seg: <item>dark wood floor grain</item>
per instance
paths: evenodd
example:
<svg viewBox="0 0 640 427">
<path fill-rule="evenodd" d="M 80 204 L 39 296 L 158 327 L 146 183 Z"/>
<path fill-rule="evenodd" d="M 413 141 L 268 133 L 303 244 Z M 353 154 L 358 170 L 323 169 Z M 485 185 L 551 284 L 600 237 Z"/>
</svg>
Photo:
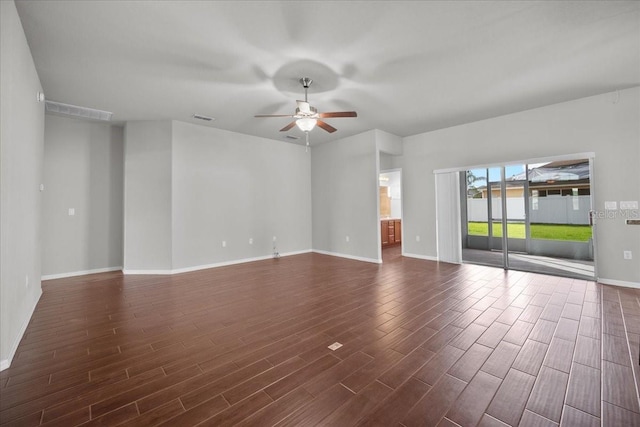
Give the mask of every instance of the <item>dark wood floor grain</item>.
<svg viewBox="0 0 640 427">
<path fill-rule="evenodd" d="M 399 246 L 384 251 L 384 264 L 376 265 L 313 253 L 170 276 L 127 276 L 114 272 L 44 282 L 42 296 L 10 368 L 0 372 L 0 424 L 10 426 L 151 425 L 334 426 L 364 425 L 443 426 L 640 426 L 638 384 L 640 349 L 640 290 L 606 286 L 587 281 L 468 265 L 452 265 L 401 257 Z M 334 351 L 327 347 L 336 341 L 343 345 Z"/>
</svg>

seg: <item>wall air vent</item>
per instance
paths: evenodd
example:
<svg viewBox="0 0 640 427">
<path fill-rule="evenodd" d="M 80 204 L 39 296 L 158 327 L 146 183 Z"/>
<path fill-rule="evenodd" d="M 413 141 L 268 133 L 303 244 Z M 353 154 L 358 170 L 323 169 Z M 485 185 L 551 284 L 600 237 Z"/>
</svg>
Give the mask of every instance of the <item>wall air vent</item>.
<svg viewBox="0 0 640 427">
<path fill-rule="evenodd" d="M 290 135 L 285 135 L 284 138 L 287 139 L 294 140 L 298 140 L 299 138 L 298 136 Z"/>
<path fill-rule="evenodd" d="M 78 106 L 47 100 L 45 102 L 45 107 L 47 112 L 60 114 L 94 120 L 107 121 L 111 121 L 113 112 L 99 110 Z"/>
<path fill-rule="evenodd" d="M 207 121 L 211 122 L 210 121 L 216 120 L 212 117 L 204 116 L 205 115 L 194 114 L 193 117 L 194 118 L 200 120 Z"/>
</svg>

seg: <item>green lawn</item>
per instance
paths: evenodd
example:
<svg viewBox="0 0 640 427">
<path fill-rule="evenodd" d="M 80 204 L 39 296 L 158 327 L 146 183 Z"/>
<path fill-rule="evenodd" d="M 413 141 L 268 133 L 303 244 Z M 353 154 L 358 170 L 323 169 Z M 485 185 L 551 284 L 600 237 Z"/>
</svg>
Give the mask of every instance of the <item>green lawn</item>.
<svg viewBox="0 0 640 427">
<path fill-rule="evenodd" d="M 545 224 L 531 224 L 531 237 L 535 239 L 561 240 L 574 241 L 588 241 L 592 236 L 591 227 L 587 225 L 567 225 Z M 525 238 L 525 225 L 522 223 L 507 223 L 507 229 L 508 237 L 513 238 Z M 468 222 L 469 235 L 473 235 L 488 236 L 488 226 L 486 222 Z M 493 223 L 493 237 L 502 237 L 502 227 L 500 222 Z"/>
</svg>

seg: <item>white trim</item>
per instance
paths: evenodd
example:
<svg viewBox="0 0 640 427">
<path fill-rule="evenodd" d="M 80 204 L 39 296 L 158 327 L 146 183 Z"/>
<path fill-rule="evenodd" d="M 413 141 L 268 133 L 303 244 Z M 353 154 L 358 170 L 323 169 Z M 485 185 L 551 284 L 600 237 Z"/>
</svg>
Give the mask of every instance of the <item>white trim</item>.
<svg viewBox="0 0 640 427">
<path fill-rule="evenodd" d="M 439 227 L 438 222 L 439 220 L 437 210 L 438 196 L 438 192 L 437 177 L 434 176 L 434 190 L 435 202 L 433 205 L 436 215 L 435 219 L 436 245 L 436 260 L 439 261 L 440 253 L 439 238 L 440 240 L 439 231 Z M 404 234 L 402 239 L 404 240 Z M 459 244 L 462 245 L 462 243 Z"/>
<path fill-rule="evenodd" d="M 165 275 L 178 274 L 226 266 L 251 262 L 260 261 L 273 258 L 273 254 L 257 257 L 240 259 L 209 264 L 193 266 L 169 270 L 123 270 L 123 274 L 128 275 Z M 309 248 L 308 250 L 296 251 L 284 253 L 280 254 L 280 257 L 292 256 L 312 252 Z"/>
<path fill-rule="evenodd" d="M 634 282 L 617 280 L 613 279 L 603 278 L 598 278 L 597 281 L 599 283 L 609 285 L 620 286 L 624 287 L 640 289 L 640 282 Z"/>
<path fill-rule="evenodd" d="M 380 175 L 382 172 L 380 169 L 380 155 L 381 151 L 378 147 L 379 143 L 376 138 L 376 173 L 376 187 L 375 192 L 376 196 L 375 198 L 377 217 L 377 228 L 376 232 L 377 240 L 377 255 L 378 259 L 382 260 L 381 220 L 380 215 L 381 206 L 380 203 Z M 388 235 L 388 229 L 387 232 Z"/>
<path fill-rule="evenodd" d="M 595 187 L 596 179 L 594 174 L 595 170 L 595 157 L 593 157 L 589 159 L 589 185 L 590 193 L 589 198 L 590 204 L 589 208 L 590 210 L 589 214 L 591 227 L 591 233 L 592 237 L 591 241 L 591 245 L 593 253 L 594 277 L 598 277 L 599 269 L 599 265 L 598 240 L 597 236 L 598 232 L 597 220 L 591 213 L 596 210 L 595 198 L 596 192 Z"/>
<path fill-rule="evenodd" d="M 44 281 L 47 280 L 72 277 L 100 273 L 116 271 L 121 271 L 123 266 L 117 266 L 115 267 L 111 267 L 96 269 L 63 273 L 47 275 L 43 275 L 40 279 Z"/>
<path fill-rule="evenodd" d="M 42 290 L 40 288 L 38 294 L 33 304 L 30 311 L 29 315 L 25 319 L 21 327 L 18 335 L 16 339 L 12 345 L 7 359 L 0 360 L 0 371 L 4 370 L 9 368 L 21 341 L 32 317 L 36 307 L 42 294 Z"/>
<path fill-rule="evenodd" d="M 438 258 L 433 256 L 415 254 L 413 253 L 408 253 L 404 252 L 403 251 L 402 256 L 407 257 L 425 260 L 437 262 L 439 262 Z"/>
<path fill-rule="evenodd" d="M 173 272 L 173 270 L 133 270 L 123 269 L 122 271 L 124 275 L 171 275 Z"/>
<path fill-rule="evenodd" d="M 332 256 L 366 262 L 379 264 L 383 263 L 381 259 L 375 260 L 377 259 L 356 256 L 345 254 L 327 251 L 315 249 L 313 249 L 312 252 L 325 255 Z"/>
<path fill-rule="evenodd" d="M 402 168 L 391 168 L 393 169 L 388 169 L 380 170 L 380 174 L 388 173 L 393 172 L 402 172 Z"/>
<path fill-rule="evenodd" d="M 545 163 L 556 161 L 583 159 L 590 159 L 595 158 L 595 152 L 582 152 L 584 153 L 579 153 L 563 155 L 544 157 L 523 160 L 501 161 L 494 163 L 457 167 L 434 170 L 434 174 L 438 174 L 445 173 L 465 171 L 475 169 L 489 168 L 501 166 L 518 165 L 526 164 Z"/>
</svg>

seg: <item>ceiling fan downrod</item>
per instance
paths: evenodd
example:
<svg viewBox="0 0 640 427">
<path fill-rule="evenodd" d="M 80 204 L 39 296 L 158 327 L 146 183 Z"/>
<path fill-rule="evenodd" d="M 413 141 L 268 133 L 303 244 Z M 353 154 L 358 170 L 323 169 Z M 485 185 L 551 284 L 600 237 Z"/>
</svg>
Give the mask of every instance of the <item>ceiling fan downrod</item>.
<svg viewBox="0 0 640 427">
<path fill-rule="evenodd" d="M 302 85 L 305 91 L 305 102 L 308 102 L 308 98 L 307 97 L 308 93 L 308 89 L 311 84 L 313 81 L 311 78 L 307 77 L 301 77 L 299 81 Z"/>
</svg>

